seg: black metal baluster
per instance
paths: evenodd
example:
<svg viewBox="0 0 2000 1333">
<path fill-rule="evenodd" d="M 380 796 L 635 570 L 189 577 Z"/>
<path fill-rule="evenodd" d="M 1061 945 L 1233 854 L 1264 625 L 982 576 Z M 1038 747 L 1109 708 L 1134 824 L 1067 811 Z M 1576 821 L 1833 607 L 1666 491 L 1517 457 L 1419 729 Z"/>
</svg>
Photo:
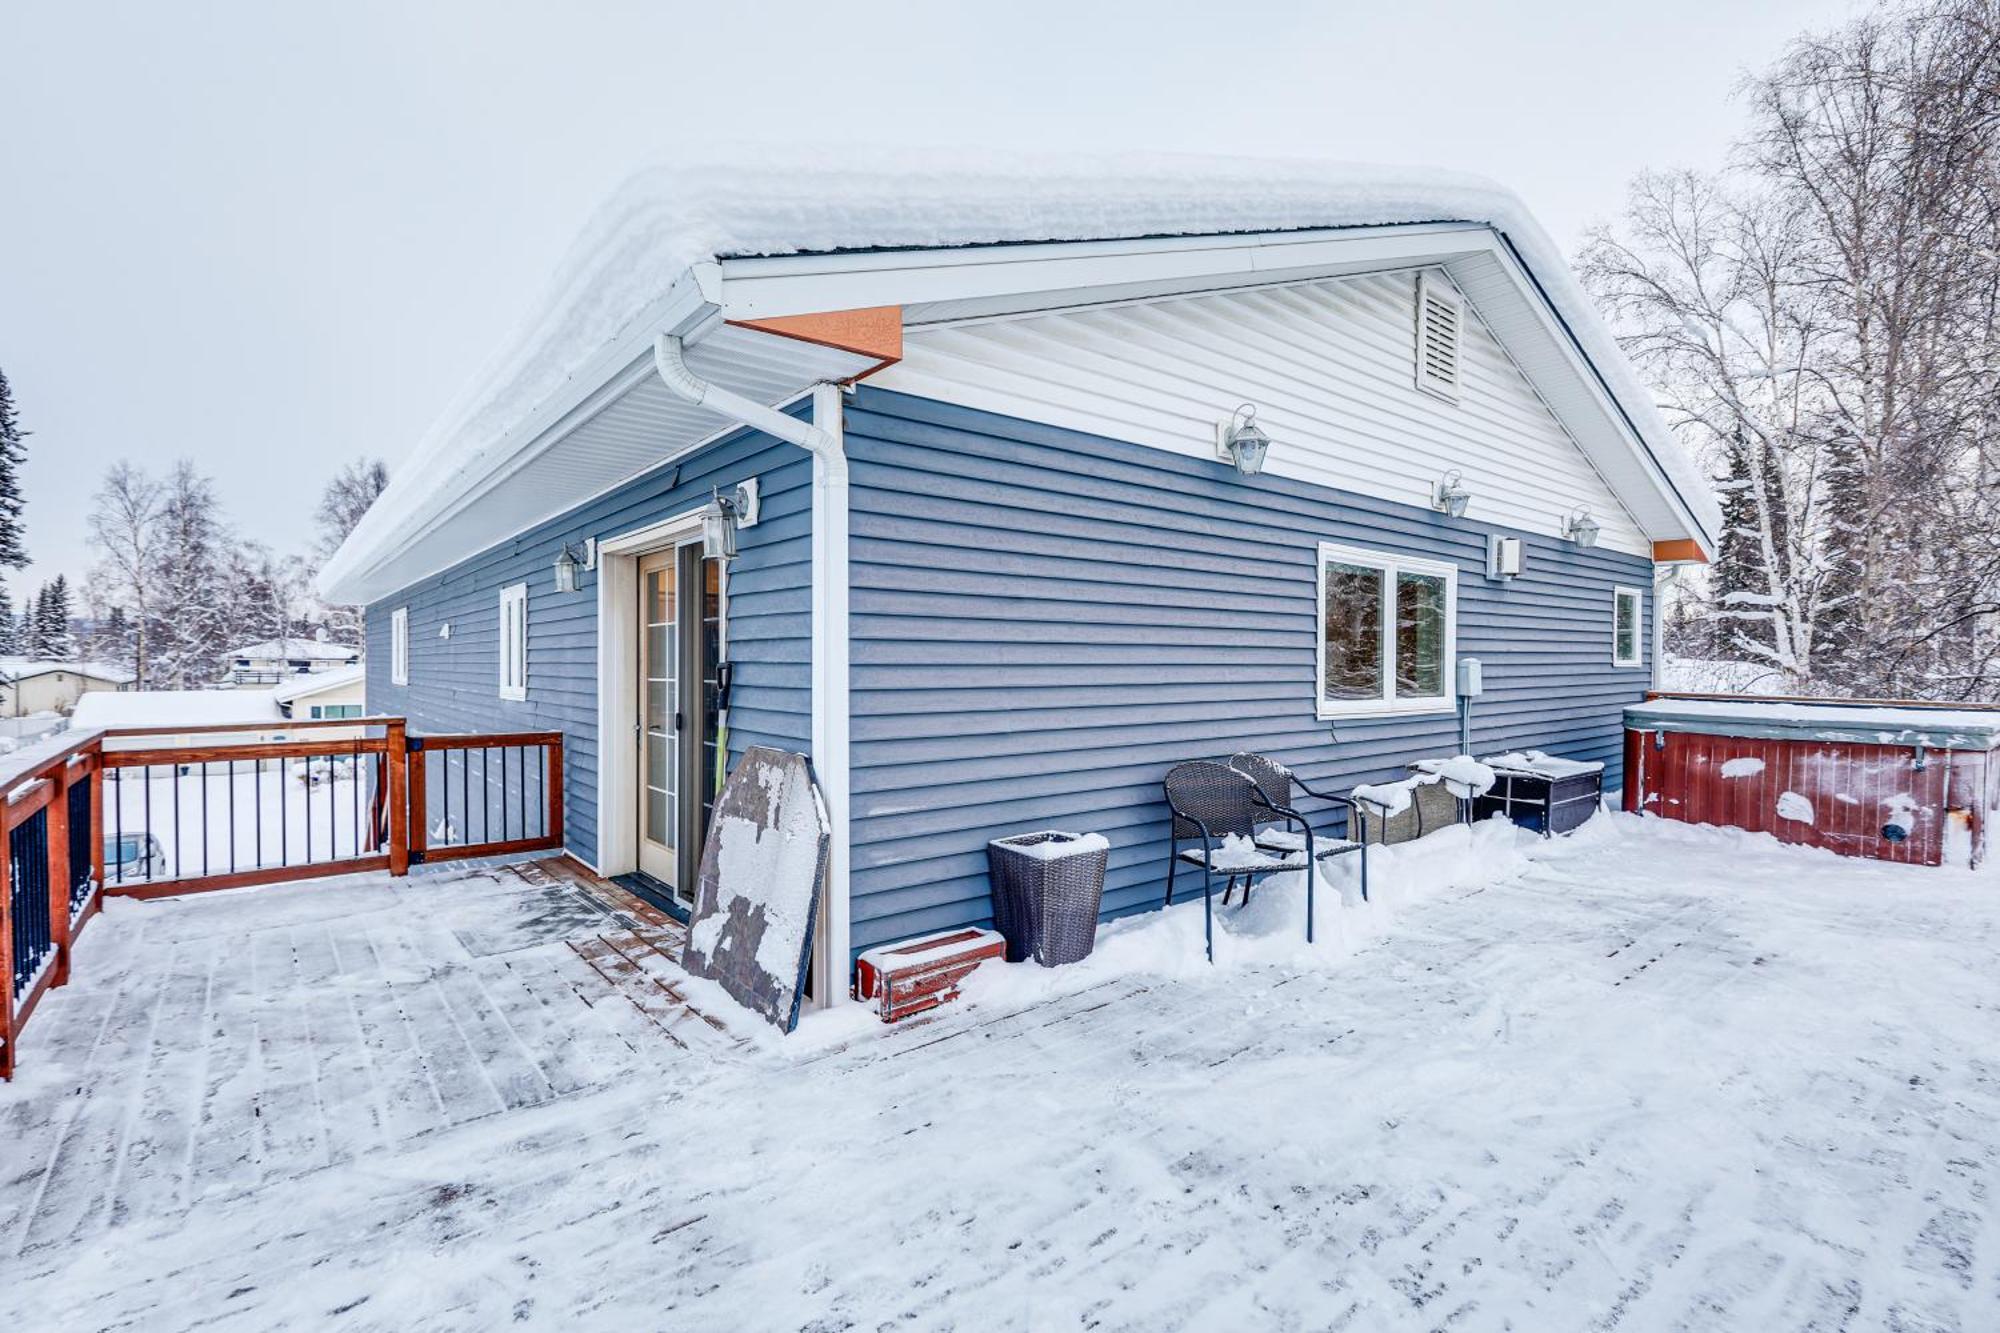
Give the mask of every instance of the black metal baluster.
<svg viewBox="0 0 2000 1333">
<path fill-rule="evenodd" d="M 280 755 L 276 760 L 277 786 L 280 797 L 279 821 L 280 843 L 280 868 L 289 865 L 287 795 L 287 772 L 288 760 Z"/>
<path fill-rule="evenodd" d="M 261 758 L 253 760 L 253 820 L 254 864 L 260 868 L 263 864 L 262 858 L 261 781 Z"/>
<path fill-rule="evenodd" d="M 236 810 L 234 776 L 234 762 L 232 758 L 226 764 L 228 826 L 229 868 L 232 875 L 236 870 Z"/>
<path fill-rule="evenodd" d="M 492 842 L 490 825 L 492 806 L 489 772 L 489 762 L 490 751 L 482 747 L 479 751 L 481 760 L 482 780 L 482 842 Z"/>
<path fill-rule="evenodd" d="M 114 830 L 113 853 L 115 883 L 123 883 L 122 836 L 122 808 L 124 792 L 124 784 L 121 777 L 115 785 L 108 783 L 107 787 L 112 796 Z M 107 772 L 116 775 L 130 770 L 108 769 Z"/>
<path fill-rule="evenodd" d="M 204 760 L 200 765 L 200 803 L 202 858 L 203 874 L 205 878 L 210 873 L 209 856 L 209 764 Z"/>
<path fill-rule="evenodd" d="M 304 851 L 303 864 L 311 864 L 314 858 L 312 851 L 311 806 L 310 794 L 311 780 L 310 756 L 304 756 L 303 763 L 304 789 L 301 800 L 303 821 Z"/>
</svg>

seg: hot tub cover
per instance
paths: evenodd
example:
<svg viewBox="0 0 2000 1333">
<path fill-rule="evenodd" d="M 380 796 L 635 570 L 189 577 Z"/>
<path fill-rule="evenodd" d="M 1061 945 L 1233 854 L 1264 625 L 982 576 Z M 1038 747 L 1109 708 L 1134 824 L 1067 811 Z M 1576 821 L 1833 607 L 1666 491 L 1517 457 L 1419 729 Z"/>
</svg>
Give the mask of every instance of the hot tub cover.
<svg viewBox="0 0 2000 1333">
<path fill-rule="evenodd" d="M 1909 705 L 1781 702 L 1777 701 L 1661 698 L 1625 708 L 1627 729 L 1760 738 L 1928 747 L 1933 749 L 1990 750 L 2000 747 L 2000 710 L 1975 710 Z"/>
</svg>

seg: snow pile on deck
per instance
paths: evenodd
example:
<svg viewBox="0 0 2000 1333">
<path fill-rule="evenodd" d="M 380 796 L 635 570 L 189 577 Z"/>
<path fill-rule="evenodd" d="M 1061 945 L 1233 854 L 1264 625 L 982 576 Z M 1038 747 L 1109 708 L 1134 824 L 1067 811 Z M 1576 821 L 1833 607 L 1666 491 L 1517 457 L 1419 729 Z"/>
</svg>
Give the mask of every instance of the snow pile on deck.
<svg viewBox="0 0 2000 1333">
<path fill-rule="evenodd" d="M 350 538 L 347 550 L 363 550 L 405 524 L 417 504 L 477 460 L 596 358 L 639 325 L 690 266 L 717 259 L 855 250 L 1124 239 L 1445 222 L 1483 224 L 1503 234 L 1607 381 L 1683 499 L 1710 530 L 1719 527 L 1719 512 L 1705 480 L 1686 458 L 1556 245 L 1513 192 L 1479 175 L 1439 170 L 1310 160 L 1130 153 L 1047 155 L 950 150 L 738 149 L 652 165 L 631 177 L 602 204 L 504 348 L 442 416 Z M 337 555 L 326 577 L 344 565 Z"/>
<path fill-rule="evenodd" d="M 965 1000 L 975 1006 L 1015 1007 L 1131 975 L 1193 979 L 1213 976 L 1216 970 L 1268 967 L 1313 970 L 1340 966 L 1357 950 L 1392 933 L 1399 909 L 1448 891 L 1475 888 L 1517 878 L 1550 849 L 1609 836 L 1598 820 L 1563 842 L 1554 844 L 1499 818 L 1474 824 L 1452 826 L 1410 843 L 1370 848 L 1370 901 L 1360 900 L 1358 853 L 1339 857 L 1321 868 L 1315 894 L 1315 941 L 1306 942 L 1305 873 L 1275 873 L 1257 884 L 1248 906 L 1223 906 L 1220 878 L 1213 889 L 1215 963 L 1205 960 L 1200 872 L 1178 878 L 1174 906 L 1102 924 L 1093 954 L 1081 962 L 1057 968 L 984 965 L 965 983 Z M 815 1019 L 809 1019 L 800 1032 L 812 1039 Z"/>
</svg>

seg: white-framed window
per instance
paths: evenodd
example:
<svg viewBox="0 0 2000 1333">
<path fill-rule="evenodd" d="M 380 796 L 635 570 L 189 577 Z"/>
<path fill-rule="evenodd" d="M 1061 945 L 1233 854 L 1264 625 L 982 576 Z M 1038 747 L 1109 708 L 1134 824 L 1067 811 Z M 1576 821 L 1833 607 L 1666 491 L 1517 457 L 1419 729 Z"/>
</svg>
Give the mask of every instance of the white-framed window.
<svg viewBox="0 0 2000 1333">
<path fill-rule="evenodd" d="M 527 583 L 520 583 L 501 589 L 499 606 L 499 695 L 502 699 L 525 700 L 527 696 Z"/>
<path fill-rule="evenodd" d="M 390 630 L 390 675 L 391 683 L 398 686 L 406 686 L 409 682 L 409 616 L 407 608 L 399 608 L 392 612 Z"/>
<path fill-rule="evenodd" d="M 1316 709 L 1320 719 L 1370 715 L 1448 712 L 1455 708 L 1455 631 L 1457 566 L 1452 563 L 1418 559 L 1321 542 L 1317 549 L 1319 628 L 1316 662 Z"/>
<path fill-rule="evenodd" d="M 1621 586 L 1614 588 L 1612 631 L 1613 665 L 1620 667 L 1639 667 L 1643 665 L 1644 647 L 1643 594 L 1639 589 Z"/>
</svg>

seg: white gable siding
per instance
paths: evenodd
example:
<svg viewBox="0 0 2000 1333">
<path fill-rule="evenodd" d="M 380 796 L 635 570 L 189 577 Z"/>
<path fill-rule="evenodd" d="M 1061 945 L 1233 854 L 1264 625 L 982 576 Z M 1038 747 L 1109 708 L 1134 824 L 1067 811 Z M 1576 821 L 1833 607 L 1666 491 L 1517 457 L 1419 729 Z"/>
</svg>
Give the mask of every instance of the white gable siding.
<svg viewBox="0 0 2000 1333">
<path fill-rule="evenodd" d="M 1623 553 L 1649 554 L 1651 545 L 1468 303 L 1462 337 L 1460 402 L 1446 402 L 1417 388 L 1415 273 L 1397 272 L 1243 291 L 907 330 L 904 361 L 870 379 L 880 387 L 1213 459 L 1216 424 L 1247 400 L 1273 438 L 1267 471 L 1403 504 L 1428 505 L 1438 477 L 1457 468 L 1474 494 L 1469 518 L 1545 535 L 1558 535 L 1569 512 L 1586 505 L 1602 525 L 1600 544 Z"/>
</svg>

